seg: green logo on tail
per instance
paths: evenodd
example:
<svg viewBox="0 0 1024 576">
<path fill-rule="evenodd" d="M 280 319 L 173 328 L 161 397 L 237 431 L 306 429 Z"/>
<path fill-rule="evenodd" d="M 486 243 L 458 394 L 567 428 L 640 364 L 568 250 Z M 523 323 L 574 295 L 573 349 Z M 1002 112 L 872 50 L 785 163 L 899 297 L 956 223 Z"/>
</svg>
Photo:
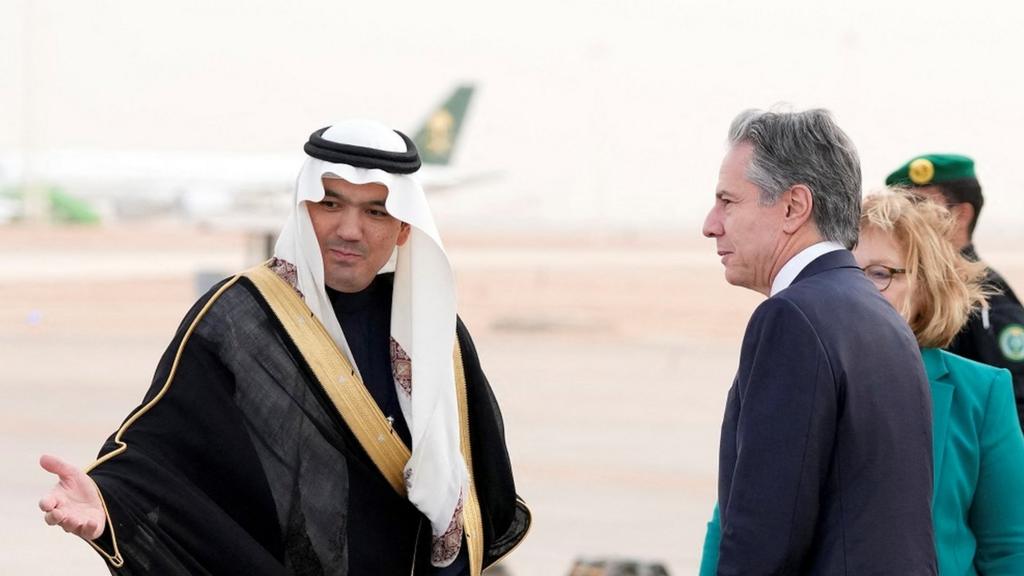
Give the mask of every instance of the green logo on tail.
<svg viewBox="0 0 1024 576">
<path fill-rule="evenodd" d="M 474 91 L 474 85 L 460 85 L 443 104 L 433 111 L 416 133 L 414 139 L 422 160 L 425 164 L 446 165 L 450 163 L 459 134 Z"/>
</svg>

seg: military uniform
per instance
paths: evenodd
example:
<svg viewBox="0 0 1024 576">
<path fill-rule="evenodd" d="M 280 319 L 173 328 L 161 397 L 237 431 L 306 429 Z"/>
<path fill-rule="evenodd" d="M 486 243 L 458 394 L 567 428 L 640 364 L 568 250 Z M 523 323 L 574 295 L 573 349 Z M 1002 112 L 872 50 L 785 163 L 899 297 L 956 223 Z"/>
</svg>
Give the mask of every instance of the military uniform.
<svg viewBox="0 0 1024 576">
<path fill-rule="evenodd" d="M 974 311 L 947 351 L 982 363 L 1009 369 L 1013 377 L 1018 417 L 1024 430 L 1024 306 L 1002 276 L 992 269 L 987 267 L 985 283 L 995 294 L 989 296 L 987 306 Z M 941 190 L 949 203 L 953 204 L 970 200 L 953 197 L 943 186 L 955 181 L 976 180 L 973 160 L 964 156 L 948 154 L 931 154 L 914 158 L 888 176 L 885 184 L 913 187 L 935 187 Z M 962 255 L 973 261 L 980 260 L 971 244 L 962 249 Z M 976 203 L 976 214 L 980 209 L 981 197 L 978 185 Z"/>
<path fill-rule="evenodd" d="M 987 364 L 1009 369 L 1013 376 L 1018 416 L 1024 415 L 1024 307 L 1019 299 L 1000 274 L 987 267 L 986 285 L 1000 292 L 989 297 L 987 309 L 974 311 L 967 323 L 947 350 L 955 354 Z M 962 252 L 965 257 L 974 261 L 979 260 L 972 245 L 968 245 Z M 1024 417 L 1020 417 L 1021 424 L 1024 429 Z"/>
</svg>

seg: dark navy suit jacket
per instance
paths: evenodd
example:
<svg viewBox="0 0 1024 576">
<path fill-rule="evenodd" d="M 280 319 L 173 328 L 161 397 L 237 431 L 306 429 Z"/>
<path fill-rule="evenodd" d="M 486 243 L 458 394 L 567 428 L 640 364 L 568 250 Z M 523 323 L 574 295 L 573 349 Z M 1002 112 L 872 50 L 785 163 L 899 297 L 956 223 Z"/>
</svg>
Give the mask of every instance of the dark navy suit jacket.
<svg viewBox="0 0 1024 576">
<path fill-rule="evenodd" d="M 788 288 L 763 302 L 753 313 L 745 333 L 737 376 L 729 393 L 721 437 L 719 485 L 722 531 L 718 569 L 719 575 L 935 575 L 936 567 L 931 511 L 932 477 L 931 405 L 928 384 L 916 341 L 908 326 L 859 270 L 849 250 L 829 252 L 812 261 Z"/>
</svg>

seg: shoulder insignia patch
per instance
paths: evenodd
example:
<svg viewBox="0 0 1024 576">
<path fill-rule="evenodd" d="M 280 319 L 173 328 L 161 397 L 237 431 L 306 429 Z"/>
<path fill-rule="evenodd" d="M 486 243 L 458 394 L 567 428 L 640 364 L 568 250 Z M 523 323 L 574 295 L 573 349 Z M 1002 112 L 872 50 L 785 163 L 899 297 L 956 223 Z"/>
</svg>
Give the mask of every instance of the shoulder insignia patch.
<svg viewBox="0 0 1024 576">
<path fill-rule="evenodd" d="M 1009 360 L 1017 362 L 1024 361 L 1024 326 L 1017 324 L 1010 324 L 1003 328 L 998 337 L 998 342 L 1000 350 L 1004 357 Z"/>
</svg>

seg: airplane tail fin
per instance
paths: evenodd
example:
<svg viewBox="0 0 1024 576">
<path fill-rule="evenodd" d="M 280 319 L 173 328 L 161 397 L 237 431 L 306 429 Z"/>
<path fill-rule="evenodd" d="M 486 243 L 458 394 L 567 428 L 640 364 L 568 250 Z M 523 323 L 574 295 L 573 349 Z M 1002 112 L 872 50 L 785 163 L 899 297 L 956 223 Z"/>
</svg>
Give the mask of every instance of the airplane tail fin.
<svg viewBox="0 0 1024 576">
<path fill-rule="evenodd" d="M 465 84 L 457 87 L 444 103 L 435 109 L 417 131 L 414 140 L 424 164 L 432 164 L 445 166 L 450 163 L 461 128 L 475 88 L 472 84 Z"/>
</svg>

